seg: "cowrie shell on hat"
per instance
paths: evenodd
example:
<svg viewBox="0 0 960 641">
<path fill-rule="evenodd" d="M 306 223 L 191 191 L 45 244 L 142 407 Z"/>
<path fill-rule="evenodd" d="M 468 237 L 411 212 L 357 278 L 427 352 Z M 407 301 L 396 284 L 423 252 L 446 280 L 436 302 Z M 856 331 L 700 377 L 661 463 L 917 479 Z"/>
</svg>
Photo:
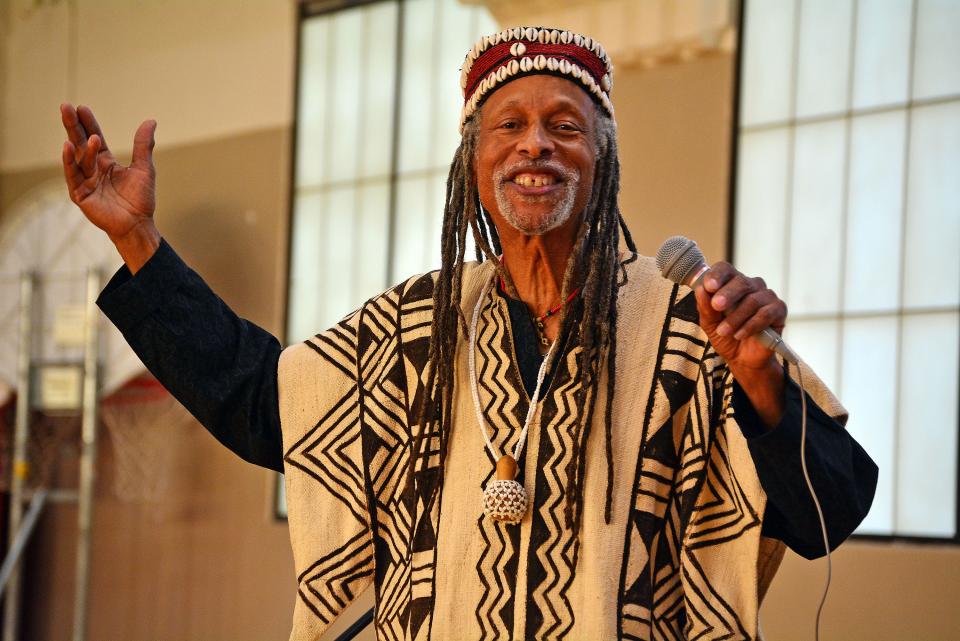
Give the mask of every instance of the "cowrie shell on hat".
<svg viewBox="0 0 960 641">
<path fill-rule="evenodd" d="M 591 37 L 564 30 L 536 27 L 516 26 L 480 38 L 468 53 L 461 68 L 460 83 L 465 98 L 461 113 L 461 130 L 466 122 L 480 107 L 486 98 L 499 87 L 518 76 L 545 73 L 567 76 L 575 82 L 612 117 L 613 107 L 608 94 L 612 87 L 612 64 L 601 44 Z"/>
</svg>

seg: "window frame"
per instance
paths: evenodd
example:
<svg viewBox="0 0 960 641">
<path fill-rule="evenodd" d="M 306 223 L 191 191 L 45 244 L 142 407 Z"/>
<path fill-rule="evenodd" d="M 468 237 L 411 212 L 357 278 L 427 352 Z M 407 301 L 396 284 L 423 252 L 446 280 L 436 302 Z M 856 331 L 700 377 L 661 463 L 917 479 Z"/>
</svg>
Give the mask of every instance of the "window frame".
<svg viewBox="0 0 960 641">
<path fill-rule="evenodd" d="M 736 238 L 736 216 L 738 200 L 739 156 L 740 137 L 744 129 L 742 122 L 743 69 L 744 61 L 743 57 L 746 16 L 751 0 L 740 0 L 736 9 L 736 46 L 734 54 L 734 76 L 732 96 L 732 108 L 728 187 L 728 212 L 726 234 L 727 260 L 732 262 Z M 955 101 L 959 97 L 955 95 L 926 99 L 914 99 L 911 90 L 906 102 L 872 108 L 860 109 L 849 108 L 844 111 L 805 117 L 791 116 L 788 120 L 750 125 L 749 131 L 761 130 L 769 126 L 792 126 L 841 119 L 849 120 L 856 116 L 886 112 L 898 109 L 909 110 L 918 106 L 926 106 Z M 881 543 L 904 543 L 926 545 L 960 544 L 960 437 L 957 444 L 957 461 L 954 471 L 954 482 L 956 487 L 954 537 L 895 534 L 852 534 L 851 540 Z M 911 50 L 915 49 L 913 38 L 916 32 L 918 0 L 911 0 Z M 960 394 L 955 412 L 956 427 L 960 436 Z M 792 82 L 795 87 L 798 65 L 794 64 L 792 70 Z M 902 319 L 906 307 L 901 304 L 895 314 Z M 960 350 L 956 355 L 957 366 L 960 370 Z M 906 174 L 909 159 L 905 157 L 904 164 Z M 849 153 L 843 161 L 849 165 Z M 792 54 L 796 63 L 797 51 Z M 799 26 L 795 24 L 794 29 L 799 32 Z M 798 6 L 804 0 L 796 0 Z M 835 318 L 845 318 L 842 314 Z"/>
</svg>

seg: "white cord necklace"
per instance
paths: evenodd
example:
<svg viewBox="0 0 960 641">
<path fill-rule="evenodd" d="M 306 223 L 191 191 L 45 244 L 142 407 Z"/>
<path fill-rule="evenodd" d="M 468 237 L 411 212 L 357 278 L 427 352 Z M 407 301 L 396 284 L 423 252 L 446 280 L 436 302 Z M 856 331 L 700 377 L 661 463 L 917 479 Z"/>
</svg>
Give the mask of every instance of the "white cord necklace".
<svg viewBox="0 0 960 641">
<path fill-rule="evenodd" d="M 496 278 L 496 271 L 482 291 L 474 309 L 469 330 L 469 340 L 468 363 L 472 395 L 477 416 L 477 421 L 488 449 L 496 462 L 496 478 L 490 481 L 484 489 L 483 500 L 484 511 L 492 519 L 508 523 L 518 523 L 527 512 L 528 500 L 524 487 L 515 480 L 518 472 L 517 462 L 522 452 L 530 425 L 536 413 L 539 402 L 539 393 L 558 341 L 553 342 L 547 352 L 539 369 L 535 389 L 531 398 L 523 426 L 512 455 L 502 455 L 490 439 L 488 428 L 480 402 L 476 369 L 476 340 L 478 320 L 482 306 Z"/>
</svg>

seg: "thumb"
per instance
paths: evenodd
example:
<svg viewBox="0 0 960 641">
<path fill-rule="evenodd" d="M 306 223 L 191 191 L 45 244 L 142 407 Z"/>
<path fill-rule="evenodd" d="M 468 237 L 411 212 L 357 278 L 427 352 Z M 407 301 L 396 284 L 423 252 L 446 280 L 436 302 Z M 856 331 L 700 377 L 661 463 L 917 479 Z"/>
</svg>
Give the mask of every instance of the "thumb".
<svg viewBox="0 0 960 641">
<path fill-rule="evenodd" d="M 135 134 L 133 146 L 131 167 L 132 167 L 153 173 L 154 169 L 152 155 L 153 149 L 155 145 L 155 138 L 154 136 L 157 125 L 156 120 L 147 120 L 140 124 Z"/>
<path fill-rule="evenodd" d="M 694 291 L 696 298 L 701 327 L 711 336 L 715 335 L 716 328 L 724 318 L 723 312 L 714 309 L 711 303 L 712 299 L 712 295 L 702 286 L 698 286 Z"/>
</svg>

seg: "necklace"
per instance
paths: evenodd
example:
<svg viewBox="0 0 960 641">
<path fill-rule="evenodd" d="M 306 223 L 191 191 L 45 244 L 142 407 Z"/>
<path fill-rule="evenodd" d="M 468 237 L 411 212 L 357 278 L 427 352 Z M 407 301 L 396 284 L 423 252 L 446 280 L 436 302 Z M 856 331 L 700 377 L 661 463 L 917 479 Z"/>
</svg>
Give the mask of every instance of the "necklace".
<svg viewBox="0 0 960 641">
<path fill-rule="evenodd" d="M 491 519 L 508 523 L 519 523 L 528 510 L 528 498 L 523 486 L 515 480 L 518 470 L 517 462 L 523 449 L 529 428 L 538 406 L 540 389 L 551 361 L 556 342 L 551 345 L 539 369 L 535 389 L 531 398 L 523 426 L 512 455 L 500 453 L 490 439 L 488 427 L 480 403 L 476 370 L 476 341 L 477 327 L 480 311 L 495 279 L 495 274 L 482 290 L 474 309 L 469 330 L 469 340 L 468 363 L 472 395 L 477 416 L 478 424 L 487 447 L 496 463 L 496 477 L 486 485 L 483 495 L 483 510 Z"/>
<path fill-rule="evenodd" d="M 545 346 L 549 344 L 545 334 L 545 321 L 552 316 L 561 310 L 576 297 L 580 290 L 579 287 L 568 296 L 566 300 L 546 312 L 542 315 L 534 318 L 534 324 L 538 334 L 541 345 Z"/>
<path fill-rule="evenodd" d="M 546 320 L 560 311 L 576 297 L 580 293 L 580 288 L 576 288 L 565 300 L 554 307 L 546 311 L 542 316 L 532 317 L 534 326 L 537 331 L 538 337 L 541 345 L 545 346 L 549 345 L 549 341 L 546 336 L 545 331 L 545 324 Z M 505 291 L 506 288 L 501 277 L 501 289 Z"/>
</svg>

